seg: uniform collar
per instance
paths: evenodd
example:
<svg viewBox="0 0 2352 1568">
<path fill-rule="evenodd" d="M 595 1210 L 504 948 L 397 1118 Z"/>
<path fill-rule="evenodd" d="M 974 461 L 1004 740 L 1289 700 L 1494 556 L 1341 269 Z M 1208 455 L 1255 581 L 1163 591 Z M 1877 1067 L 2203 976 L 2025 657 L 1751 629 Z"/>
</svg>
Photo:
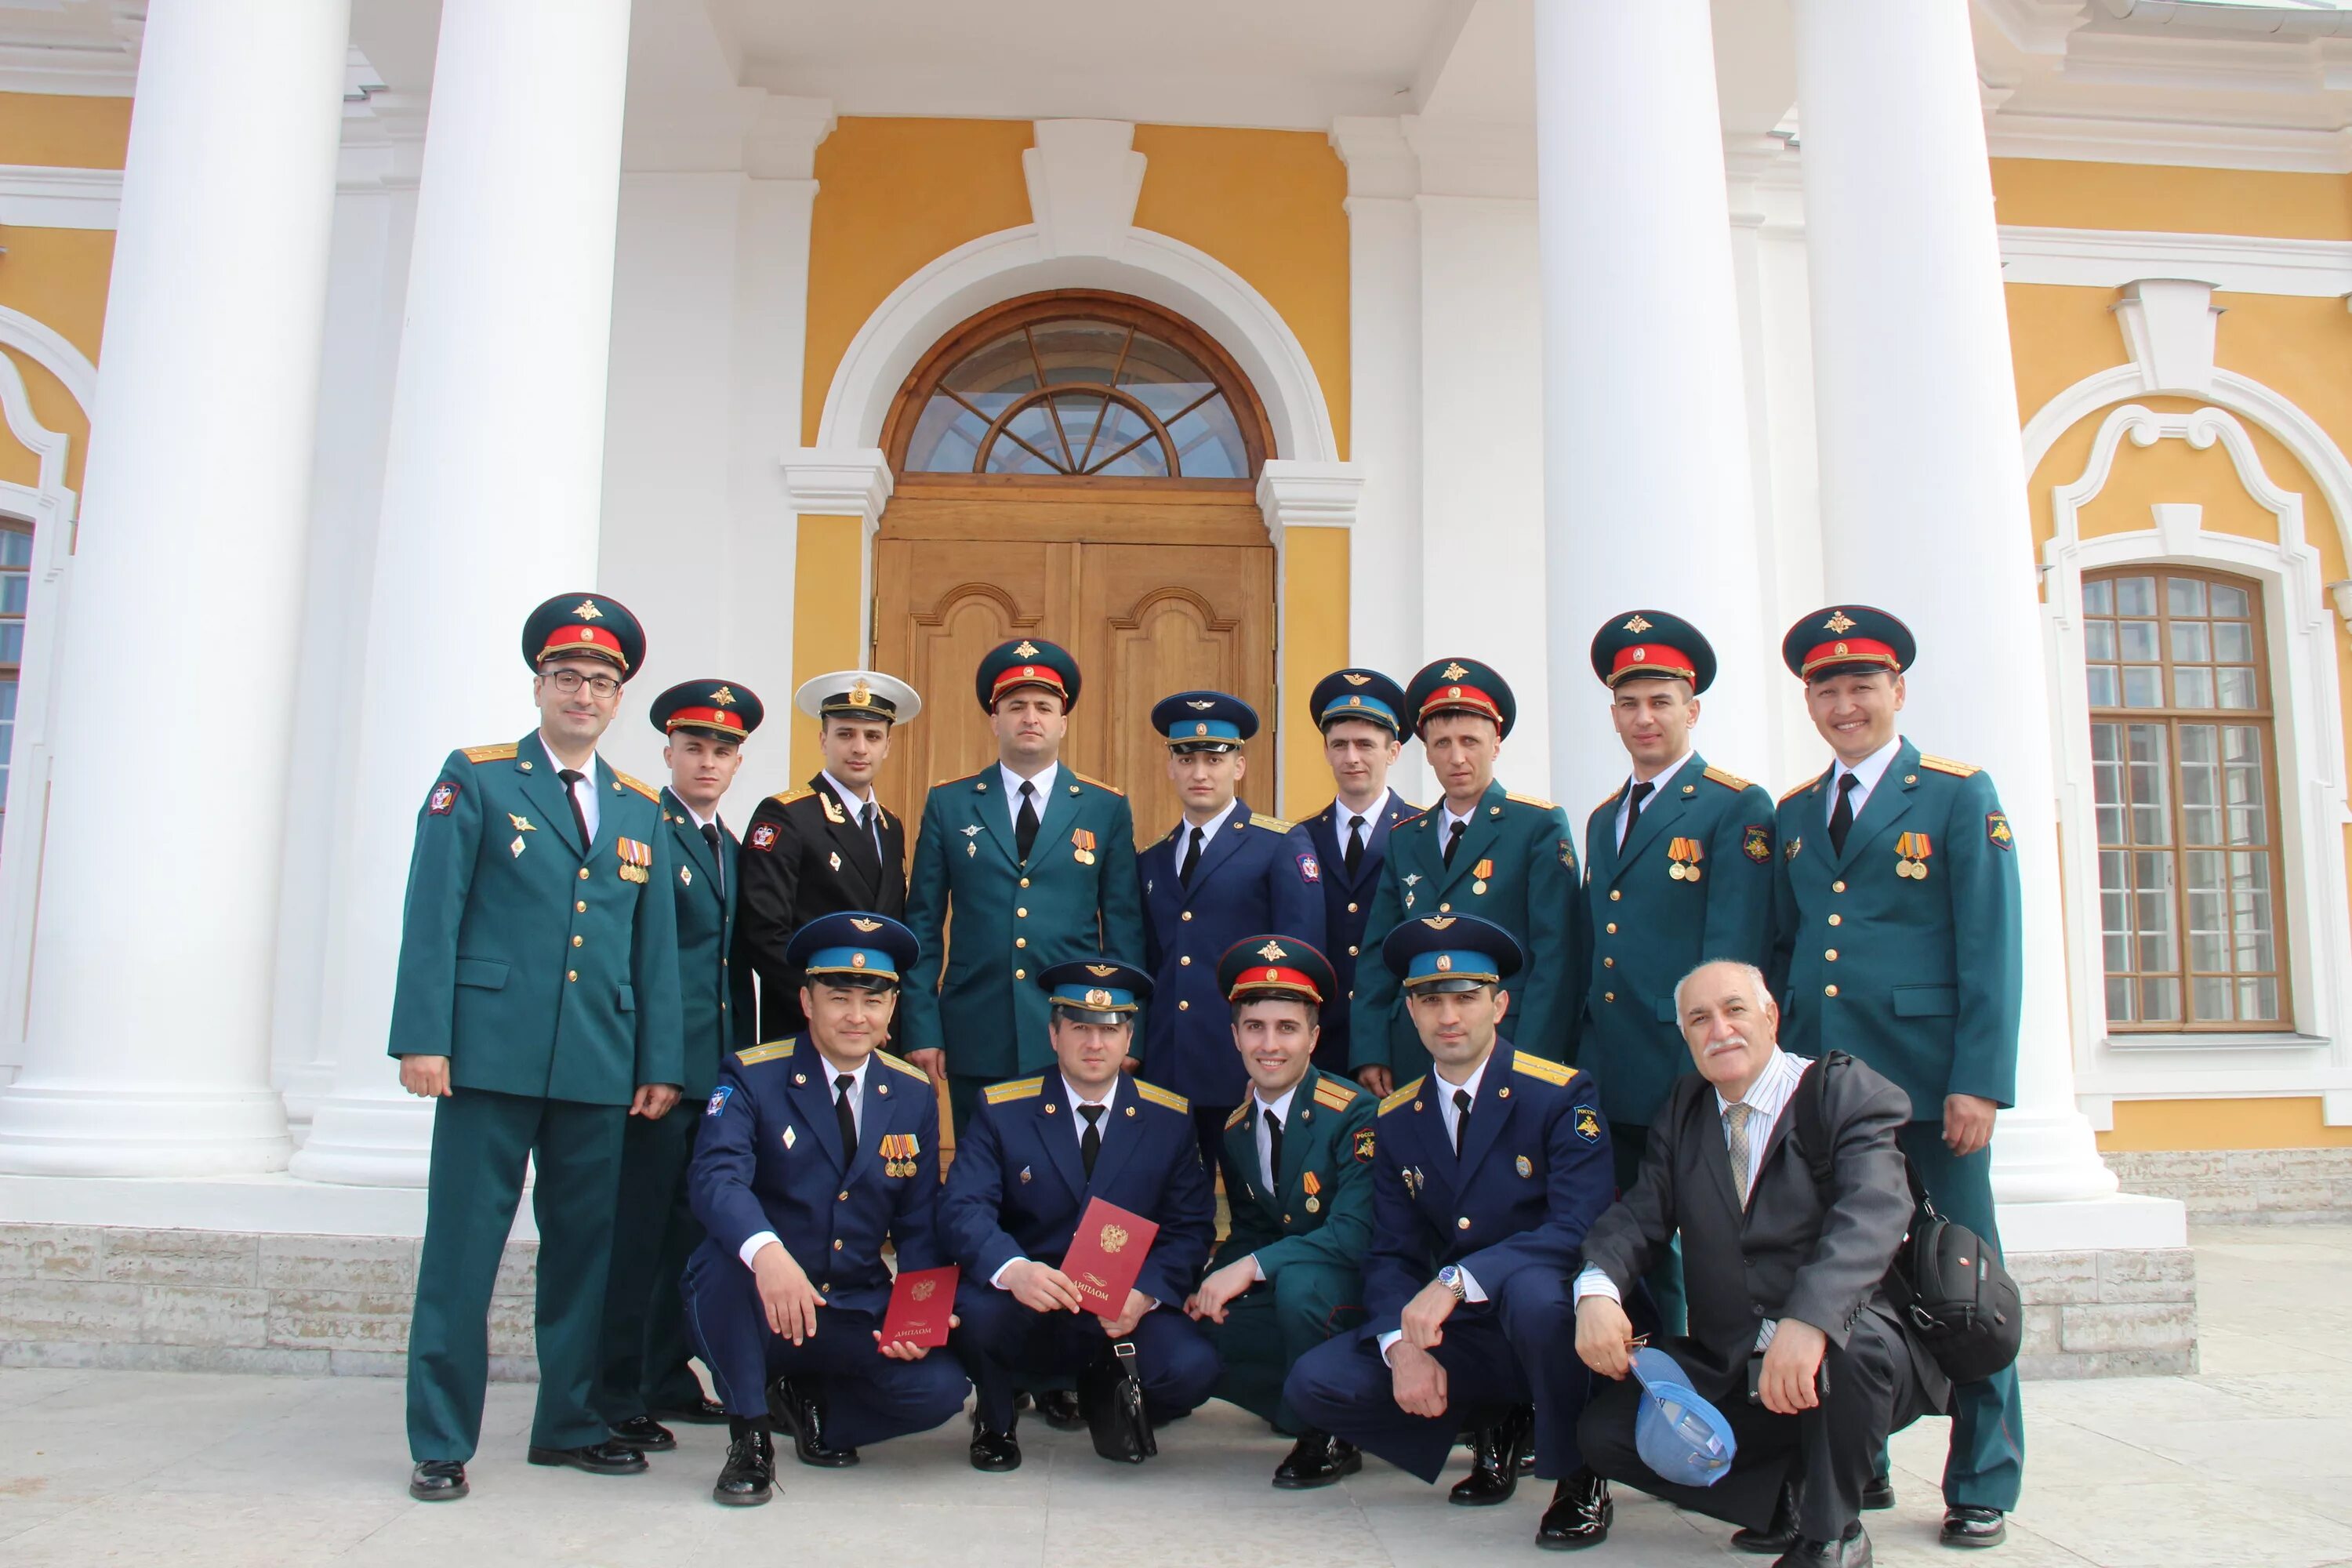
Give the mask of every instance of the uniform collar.
<svg viewBox="0 0 2352 1568">
<path fill-rule="evenodd" d="M 1857 765 L 1850 768 L 1841 760 L 1834 762 L 1830 784 L 1834 793 L 1840 776 L 1850 773 L 1855 776 L 1859 785 L 1866 794 L 1874 792 L 1902 748 L 1903 737 L 1899 733 Z"/>
</svg>

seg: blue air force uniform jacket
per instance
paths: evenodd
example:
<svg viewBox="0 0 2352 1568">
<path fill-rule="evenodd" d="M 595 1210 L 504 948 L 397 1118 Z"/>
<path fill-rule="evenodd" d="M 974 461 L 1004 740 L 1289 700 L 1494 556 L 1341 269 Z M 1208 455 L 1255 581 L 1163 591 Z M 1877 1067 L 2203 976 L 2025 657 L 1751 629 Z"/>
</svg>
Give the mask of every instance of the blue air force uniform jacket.
<svg viewBox="0 0 2352 1568">
<path fill-rule="evenodd" d="M 682 1082 L 681 1012 L 672 851 L 654 788 L 594 761 L 600 813 L 594 844 L 583 845 L 555 763 L 535 731 L 517 742 L 458 750 L 448 756 L 420 812 L 406 895 L 388 1054 L 448 1057 L 454 1087 L 604 1105 L 626 1105 L 638 1085 Z"/>
<path fill-rule="evenodd" d="M 716 1085 L 721 1058 L 729 1051 L 754 1044 L 754 1002 L 750 964 L 735 965 L 739 842 L 721 821 L 718 861 L 682 801 L 667 786 L 661 793 L 662 815 L 668 832 L 677 933 L 683 1027 L 683 1095 L 691 1100 L 708 1095 Z"/>
<path fill-rule="evenodd" d="M 1420 810 L 1391 790 L 1367 816 L 1364 847 L 1358 870 L 1349 876 L 1344 860 L 1349 813 L 1336 801 L 1305 824 L 1318 858 L 1324 899 L 1326 954 L 1334 970 L 1338 988 L 1321 1011 L 1321 1035 L 1314 1058 L 1317 1068 L 1342 1077 L 1349 1072 L 1352 1005 L 1361 949 L 1367 942 L 1370 910 L 1381 880 L 1392 829 Z"/>
<path fill-rule="evenodd" d="M 1092 1180 L 1085 1176 L 1079 1144 L 1083 1125 L 1073 1111 L 1061 1073 L 1051 1069 L 1042 1076 L 992 1086 L 961 1136 L 941 1202 L 941 1226 L 949 1249 L 971 1286 L 984 1286 L 1005 1263 L 1021 1257 L 1058 1268 L 1089 1199 L 1096 1197 L 1155 1222 L 1160 1228 L 1135 1287 L 1168 1310 L 1180 1308 L 1198 1281 L 1213 1240 L 1214 1198 L 1187 1100 L 1122 1073 L 1115 1086 Z"/>
<path fill-rule="evenodd" d="M 1771 952 L 1775 868 L 1773 801 L 1766 791 L 1694 755 L 1659 785 L 1618 847 L 1615 817 L 1627 786 L 1622 784 L 1591 813 L 1585 828 L 1583 1003 L 1575 1064 L 1598 1079 L 1604 1115 L 1612 1122 L 1646 1127 L 1691 1059 L 1674 1009 L 1673 989 L 1681 977 L 1702 962 L 1727 957 L 1768 968 Z"/>
<path fill-rule="evenodd" d="M 900 1268 L 929 1268 L 948 1262 L 936 1226 L 940 1164 L 937 1098 L 926 1075 L 891 1055 L 877 1051 L 866 1069 L 856 1151 L 843 1151 L 831 1089 L 832 1070 L 807 1039 L 797 1037 L 730 1054 L 704 1108 L 688 1180 L 692 1209 L 709 1235 L 705 1245 L 733 1267 L 743 1243 L 761 1231 L 773 1231 L 829 1304 L 879 1316 L 887 1310 L 893 1275 L 880 1256 L 885 1241 L 894 1243 Z"/>
<path fill-rule="evenodd" d="M 921 947 L 903 988 L 894 1033 L 902 1054 L 944 1047 L 949 1073 L 999 1079 L 1050 1066 L 1047 998 L 1034 980 L 1043 967 L 1108 954 L 1128 960 L 1143 947 L 1131 812 L 1122 793 L 1060 767 L 1026 866 L 1019 862 L 1000 769 L 994 764 L 976 775 L 935 785 L 926 800 L 907 899 L 906 921 Z"/>
<path fill-rule="evenodd" d="M 2013 1104 L 2021 1002 L 2021 896 L 2012 834 L 1990 776 L 1971 765 L 1923 754 L 1906 738 L 1850 829 L 1843 855 L 1832 853 L 1827 830 L 1834 767 L 1780 798 L 1778 810 L 1777 950 L 1771 972 L 1783 1004 L 1782 1046 L 1816 1058 L 1828 1049 L 1844 1049 L 1895 1082 L 1910 1099 L 1915 1118 L 1938 1122 L 1947 1095 L 1966 1094 Z"/>
<path fill-rule="evenodd" d="M 1448 1263 L 1465 1268 L 1489 1299 L 1498 1299 L 1506 1282 L 1523 1268 L 1538 1268 L 1566 1279 L 1576 1272 L 1584 1235 L 1615 1198 L 1609 1134 L 1592 1077 L 1496 1042 L 1472 1106 L 1467 1142 L 1457 1161 L 1436 1098 L 1452 1091 L 1434 1075 L 1405 1084 L 1381 1102 L 1375 1122 L 1372 1244 L 1364 1264 L 1365 1300 L 1374 1335 L 1396 1330 L 1403 1306 Z"/>
<path fill-rule="evenodd" d="M 1325 932 L 1319 858 L 1307 832 L 1278 818 L 1254 814 L 1237 800 L 1205 845 L 1189 887 L 1177 875 L 1190 828 L 1185 823 L 1138 857 L 1145 914 L 1145 962 L 1155 984 L 1145 1016 L 1139 1058 L 1153 1080 L 1202 1105 L 1228 1107 L 1248 1097 L 1248 1079 L 1232 1039 L 1229 1005 L 1217 983 L 1219 963 L 1232 943 L 1249 936 L 1275 932 L 1324 949 Z"/>
</svg>

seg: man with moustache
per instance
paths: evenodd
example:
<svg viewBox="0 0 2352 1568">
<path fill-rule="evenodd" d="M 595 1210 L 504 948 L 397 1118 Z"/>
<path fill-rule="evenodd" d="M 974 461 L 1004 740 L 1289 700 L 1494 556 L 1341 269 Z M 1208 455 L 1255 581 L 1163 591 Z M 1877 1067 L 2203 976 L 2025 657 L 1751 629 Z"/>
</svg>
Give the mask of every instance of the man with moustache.
<svg viewBox="0 0 2352 1568">
<path fill-rule="evenodd" d="M 782 959 L 800 927 L 824 915 L 856 909 L 898 918 L 905 913 L 906 889 L 906 825 L 880 806 L 873 787 L 898 728 L 920 713 L 921 698 L 906 683 L 875 670 L 843 670 L 814 677 L 795 692 L 795 707 L 817 721 L 824 763 L 804 786 L 762 799 L 747 825 L 740 899 L 743 952 L 761 987 L 761 1038 L 777 1039 L 800 1030 L 805 1022 L 799 1010 L 800 978 Z"/>
<path fill-rule="evenodd" d="M 1048 1003 L 1035 981 L 1046 969 L 1082 958 L 1141 952 L 1144 942 L 1131 813 L 1123 793 L 1061 765 L 1059 753 L 1080 688 L 1079 666 L 1065 648 L 1025 637 L 991 650 L 976 670 L 975 691 L 998 743 L 999 760 L 974 775 L 937 784 L 928 794 L 909 886 L 907 920 L 922 950 L 906 986 L 898 1040 L 907 1059 L 948 1084 L 954 1125 L 961 1133 L 987 1084 L 1042 1069 L 1054 1055 L 1047 1037 Z"/>
<path fill-rule="evenodd" d="M 1315 1064 L 1323 1073 L 1349 1073 L 1352 1005 L 1361 947 L 1366 942 L 1370 907 L 1380 884 L 1391 830 L 1420 811 L 1389 786 L 1389 773 L 1400 755 L 1405 693 L 1392 679 L 1376 670 L 1348 668 L 1327 676 L 1314 687 L 1307 704 L 1323 736 L 1325 760 L 1334 773 L 1335 801 L 1305 824 L 1318 857 L 1325 912 L 1324 947 L 1335 971 L 1335 986 L 1323 1009 Z"/>
</svg>

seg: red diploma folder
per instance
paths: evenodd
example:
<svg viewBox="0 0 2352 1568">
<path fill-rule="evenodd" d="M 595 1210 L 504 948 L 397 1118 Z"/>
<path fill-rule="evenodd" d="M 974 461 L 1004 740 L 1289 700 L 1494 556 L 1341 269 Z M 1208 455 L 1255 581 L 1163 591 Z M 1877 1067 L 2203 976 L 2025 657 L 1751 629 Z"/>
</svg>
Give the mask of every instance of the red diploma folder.
<svg viewBox="0 0 2352 1568">
<path fill-rule="evenodd" d="M 950 1315 L 959 1279 L 959 1269 L 954 1266 L 919 1270 L 902 1270 L 896 1278 L 881 1332 L 881 1343 L 903 1342 L 921 1347 L 940 1347 L 948 1344 Z"/>
<path fill-rule="evenodd" d="M 1095 1197 L 1083 1213 L 1060 1268 L 1085 1298 L 1086 1310 L 1108 1321 L 1119 1318 L 1159 1228 L 1155 1223 Z"/>
</svg>

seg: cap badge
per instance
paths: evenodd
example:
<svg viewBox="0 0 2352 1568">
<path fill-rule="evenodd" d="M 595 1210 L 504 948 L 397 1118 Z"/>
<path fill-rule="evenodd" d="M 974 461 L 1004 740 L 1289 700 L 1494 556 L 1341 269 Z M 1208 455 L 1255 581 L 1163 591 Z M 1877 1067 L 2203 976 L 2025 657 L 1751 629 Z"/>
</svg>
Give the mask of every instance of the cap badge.
<svg viewBox="0 0 2352 1568">
<path fill-rule="evenodd" d="M 854 969 L 864 969 L 866 965 L 866 955 L 862 952 L 854 952 L 851 956 L 851 964 Z"/>
<path fill-rule="evenodd" d="M 1025 659 L 1034 658 L 1039 651 L 1034 644 L 1024 639 L 1014 649 L 1016 656 Z"/>
<path fill-rule="evenodd" d="M 1271 962 L 1278 961 L 1288 956 L 1286 951 L 1278 941 L 1270 941 L 1257 950 L 1258 955 Z"/>
<path fill-rule="evenodd" d="M 1347 705 L 1350 708 L 1360 708 L 1362 704 L 1362 698 L 1359 696 L 1349 696 Z"/>
<path fill-rule="evenodd" d="M 738 700 L 729 687 L 723 686 L 710 695 L 709 701 L 722 708 L 735 703 Z"/>
<path fill-rule="evenodd" d="M 578 640 L 583 643 L 593 643 L 595 639 L 593 630 L 583 626 L 578 633 Z"/>
<path fill-rule="evenodd" d="M 576 618 L 591 621 L 601 618 L 603 614 L 592 599 L 586 599 L 572 612 Z"/>
<path fill-rule="evenodd" d="M 1633 650 L 1632 657 L 1635 662 L 1646 662 L 1647 651 L 1645 647 L 1637 647 Z"/>
<path fill-rule="evenodd" d="M 1825 624 L 1825 628 L 1830 630 L 1834 634 L 1842 635 L 1850 630 L 1859 623 L 1847 616 L 1842 609 L 1833 611 L 1829 620 Z"/>
<path fill-rule="evenodd" d="M 1194 733 L 1198 736 L 1205 736 L 1209 733 L 1208 725 L 1204 721 L 1196 723 Z"/>
<path fill-rule="evenodd" d="M 1436 955 L 1434 963 L 1436 970 L 1441 973 L 1449 973 L 1453 966 L 1452 954 L 1442 952 Z"/>
<path fill-rule="evenodd" d="M 1652 629 L 1652 624 L 1636 612 L 1624 625 L 1622 629 L 1629 632 L 1639 634 Z"/>
<path fill-rule="evenodd" d="M 1359 686 L 1368 685 L 1371 677 L 1349 671 L 1343 673 L 1342 679 L 1350 685 Z"/>
<path fill-rule="evenodd" d="M 1089 964 L 1086 966 L 1089 973 L 1100 978 L 1107 978 L 1117 973 L 1117 965 L 1109 965 Z"/>
<path fill-rule="evenodd" d="M 1834 653 L 1843 657 L 1849 651 L 1847 643 L 1839 640 L 1834 646 Z"/>
<path fill-rule="evenodd" d="M 854 682 L 849 691 L 849 701 L 854 706 L 864 707 L 871 704 L 871 688 L 868 682 L 861 678 Z"/>
<path fill-rule="evenodd" d="M 1462 697 L 1464 691 L 1460 686 L 1456 685 L 1449 687 L 1447 693 L 1448 699 L 1458 699 Z"/>
<path fill-rule="evenodd" d="M 1087 1005 L 1096 1008 L 1108 1008 L 1114 1004 L 1111 993 L 1106 989 L 1096 988 L 1088 990 L 1084 995 Z"/>
<path fill-rule="evenodd" d="M 853 927 L 862 932 L 871 932 L 880 929 L 881 921 L 853 917 L 851 921 Z"/>
<path fill-rule="evenodd" d="M 1467 669 L 1457 662 L 1450 662 L 1441 673 L 1441 678 L 1448 681 L 1455 681 L 1461 679 L 1468 673 Z M 1458 697 L 1459 692 L 1452 693 Z"/>
<path fill-rule="evenodd" d="M 1425 917 L 1422 922 L 1429 929 L 1442 931 L 1448 929 L 1457 917 L 1444 916 L 1446 917 Z"/>
<path fill-rule="evenodd" d="M 1265 972 L 1265 979 L 1268 982 L 1275 982 L 1279 980 L 1279 971 L 1270 966 Z"/>
<path fill-rule="evenodd" d="M 1197 711 L 1207 711 L 1213 708 L 1215 703 L 1212 700 L 1188 700 L 1187 705 Z"/>
</svg>

